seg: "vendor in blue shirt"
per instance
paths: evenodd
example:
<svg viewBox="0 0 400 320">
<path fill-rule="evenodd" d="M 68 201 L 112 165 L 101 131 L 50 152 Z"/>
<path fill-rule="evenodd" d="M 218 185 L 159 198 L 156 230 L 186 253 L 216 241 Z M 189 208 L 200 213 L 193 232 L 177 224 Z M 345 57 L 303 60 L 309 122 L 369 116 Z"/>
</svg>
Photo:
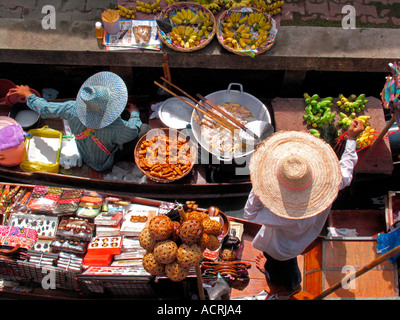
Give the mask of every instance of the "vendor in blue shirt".
<svg viewBox="0 0 400 320">
<path fill-rule="evenodd" d="M 93 169 L 97 171 L 104 171 L 112 168 L 115 159 L 121 151 L 121 146 L 131 142 L 138 138 L 142 125 L 138 109 L 134 106 L 129 107 L 130 117 L 127 122 L 120 117 L 126 107 L 128 99 L 127 87 L 122 79 L 116 74 L 109 72 L 99 72 L 87 79 L 81 87 L 77 95 L 76 101 L 70 101 L 59 103 L 50 102 L 33 94 L 28 86 L 18 86 L 10 90 L 11 94 L 18 94 L 24 97 L 29 108 L 39 113 L 42 118 L 52 118 L 57 117 L 67 120 L 72 133 L 75 137 L 78 149 L 84 162 Z M 133 160 L 133 147 L 131 154 Z"/>
</svg>

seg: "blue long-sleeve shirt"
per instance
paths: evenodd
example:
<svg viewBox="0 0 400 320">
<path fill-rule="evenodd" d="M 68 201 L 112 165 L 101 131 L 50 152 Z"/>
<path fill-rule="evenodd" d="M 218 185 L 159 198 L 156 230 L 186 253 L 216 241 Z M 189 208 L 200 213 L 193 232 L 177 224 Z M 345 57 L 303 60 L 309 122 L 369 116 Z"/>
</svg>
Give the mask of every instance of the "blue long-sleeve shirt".
<svg viewBox="0 0 400 320">
<path fill-rule="evenodd" d="M 76 141 L 78 150 L 84 162 L 96 171 L 103 171 L 109 169 L 113 166 L 115 153 L 120 148 L 118 146 L 133 140 L 137 137 L 142 124 L 138 111 L 131 111 L 130 120 L 126 121 L 119 117 L 112 123 L 106 127 L 98 130 L 93 134 L 101 141 L 110 153 L 109 155 L 101 149 L 90 137 Z M 84 131 L 86 128 L 79 119 L 76 113 L 76 101 L 69 101 L 58 103 L 50 102 L 33 94 L 27 98 L 27 104 L 29 108 L 39 113 L 43 119 L 56 117 L 67 120 L 71 130 L 72 134 L 76 135 Z"/>
</svg>

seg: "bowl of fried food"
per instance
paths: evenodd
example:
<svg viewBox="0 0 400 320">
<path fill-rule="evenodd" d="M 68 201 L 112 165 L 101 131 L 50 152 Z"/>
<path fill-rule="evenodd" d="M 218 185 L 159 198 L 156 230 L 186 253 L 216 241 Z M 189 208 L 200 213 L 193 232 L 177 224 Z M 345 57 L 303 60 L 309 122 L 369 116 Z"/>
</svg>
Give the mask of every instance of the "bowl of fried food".
<svg viewBox="0 0 400 320">
<path fill-rule="evenodd" d="M 163 183 L 171 183 L 180 179 L 188 175 L 192 170 L 197 158 L 197 152 L 196 145 L 187 135 L 180 131 L 170 128 L 160 128 L 158 129 L 152 129 L 140 138 L 135 148 L 134 154 L 135 162 L 141 172 L 153 181 Z"/>
</svg>

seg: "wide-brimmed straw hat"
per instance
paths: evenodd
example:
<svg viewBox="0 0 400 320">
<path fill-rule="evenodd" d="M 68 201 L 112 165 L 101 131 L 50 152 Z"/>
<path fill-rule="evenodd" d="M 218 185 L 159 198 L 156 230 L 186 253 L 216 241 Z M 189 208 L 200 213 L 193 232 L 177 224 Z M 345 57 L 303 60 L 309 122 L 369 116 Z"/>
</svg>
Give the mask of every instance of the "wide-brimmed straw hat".
<svg viewBox="0 0 400 320">
<path fill-rule="evenodd" d="M 306 132 L 290 131 L 282 131 L 274 134 L 263 142 L 257 149 L 253 155 L 249 164 L 253 192 L 268 209 L 278 216 L 291 219 L 302 219 L 314 216 L 327 209 L 337 196 L 341 180 L 341 173 L 338 159 L 331 146 L 324 141 Z"/>
<path fill-rule="evenodd" d="M 81 87 L 77 95 L 76 102 L 76 109 L 77 115 L 82 123 L 87 127 L 93 129 L 100 129 L 107 126 L 117 119 L 126 107 L 128 96 L 127 88 L 123 80 L 117 75 L 111 72 L 99 72 L 87 79 Z"/>
</svg>

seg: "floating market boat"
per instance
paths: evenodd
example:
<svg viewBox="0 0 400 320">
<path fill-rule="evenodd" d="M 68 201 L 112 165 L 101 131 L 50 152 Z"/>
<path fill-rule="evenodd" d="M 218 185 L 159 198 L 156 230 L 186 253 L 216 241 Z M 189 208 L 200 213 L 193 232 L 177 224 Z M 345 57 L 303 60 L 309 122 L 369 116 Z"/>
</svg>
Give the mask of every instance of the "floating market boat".
<svg viewBox="0 0 400 320">
<path fill-rule="evenodd" d="M 2 184 L 2 205 L 8 208 L 8 223 L 2 226 L 16 227 L 27 232 L 33 228 L 37 231 L 37 237 L 29 250 L 17 248 L 12 253 L 9 246 L 2 244 L 0 262 L 0 278 L 6 281 L 0 295 L 5 298 L 22 299 L 32 298 L 39 299 L 154 299 L 161 300 L 190 299 L 192 294 L 199 295 L 199 279 L 208 294 L 203 296 L 207 300 L 213 293 L 207 290 L 218 278 L 215 271 L 220 272 L 229 287 L 219 298 L 234 300 L 263 300 L 269 288 L 263 273 L 259 271 L 255 260 L 259 252 L 252 247 L 252 241 L 261 226 L 243 219 L 228 216 L 216 208 L 194 208 L 198 212 L 216 213 L 224 227 L 219 250 L 204 252 L 200 267 L 200 275 L 192 270 L 184 280 L 172 281 L 164 276 L 151 276 L 138 266 L 141 260 L 132 256 L 116 257 L 104 264 L 94 265 L 81 269 L 77 260 L 80 243 L 77 237 L 88 232 L 85 228 L 76 229 L 78 223 L 70 222 L 74 227 L 74 242 L 69 241 L 70 230 L 65 228 L 64 220 L 77 218 L 85 221 L 88 228 L 94 220 L 95 226 L 87 248 L 93 249 L 98 238 L 104 248 L 121 235 L 99 237 L 101 223 L 95 220 L 102 214 L 89 218 L 78 217 L 78 211 L 70 211 L 70 215 L 54 215 L 65 196 L 69 199 L 80 190 L 45 186 Z M 393 222 L 399 219 L 400 192 L 388 193 L 385 210 L 333 210 L 321 235 L 297 258 L 302 272 L 302 291 L 292 299 L 312 299 L 320 297 L 324 299 L 399 299 L 398 266 L 386 254 L 378 250 L 377 238 L 381 234 L 393 231 Z M 120 231 L 128 232 L 122 225 L 128 220 L 126 214 L 142 215 L 144 208 L 151 208 L 172 218 L 179 204 L 137 197 L 122 197 L 118 195 L 82 190 L 80 200 L 86 203 L 98 196 L 107 201 L 109 211 L 113 204 L 130 208 L 123 216 Z M 359 273 L 354 278 L 355 284 L 346 288 L 337 285 L 349 270 L 350 265 L 352 271 L 365 273 L 361 278 Z M 45 274 L 43 269 L 54 272 L 54 287 L 50 289 L 43 286 Z M 60 253 L 64 251 L 77 253 L 67 264 L 64 260 L 68 257 Z M 58 248 L 59 236 L 73 247 Z M 51 252 L 44 245 L 45 241 L 50 241 L 56 250 Z M 128 233 L 121 237 L 134 241 L 135 237 Z M 58 204 L 52 207 L 49 202 L 43 203 L 39 199 L 45 199 Z M 186 210 L 189 205 L 196 204 L 188 198 Z M 56 191 L 60 191 L 60 197 L 55 200 Z M 27 207 L 33 209 L 35 214 L 27 211 Z M 54 226 L 47 222 L 58 220 Z M 49 234 L 53 230 L 57 230 L 57 234 Z M 24 196 L 36 193 L 35 197 Z M 20 290 L 12 290 L 16 285 Z M 132 255 L 133 251 L 124 253 Z M 143 223 L 136 220 L 132 223 Z M 40 202 L 40 210 L 36 205 Z"/>
</svg>

